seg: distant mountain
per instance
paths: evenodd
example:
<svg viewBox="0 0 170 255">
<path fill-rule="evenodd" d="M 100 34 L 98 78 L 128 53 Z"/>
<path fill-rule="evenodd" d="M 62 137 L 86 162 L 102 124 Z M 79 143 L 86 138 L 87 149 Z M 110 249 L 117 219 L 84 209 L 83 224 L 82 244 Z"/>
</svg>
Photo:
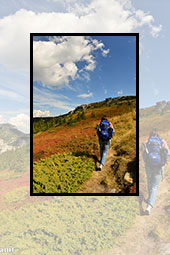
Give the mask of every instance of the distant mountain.
<svg viewBox="0 0 170 255">
<path fill-rule="evenodd" d="M 162 115 L 166 113 L 169 113 L 170 111 L 170 101 L 166 102 L 167 101 L 159 101 L 161 102 L 157 102 L 156 105 L 149 107 L 145 108 L 141 108 L 140 111 L 140 117 L 145 117 L 150 116 L 155 114 L 159 114 Z"/>
<path fill-rule="evenodd" d="M 21 147 L 30 143 L 30 135 L 28 134 L 26 134 L 18 130 L 15 126 L 8 123 L 3 123 L 5 124 L 0 124 L 0 154 L 1 154 L 9 150 L 16 150 L 16 149 Z"/>
</svg>

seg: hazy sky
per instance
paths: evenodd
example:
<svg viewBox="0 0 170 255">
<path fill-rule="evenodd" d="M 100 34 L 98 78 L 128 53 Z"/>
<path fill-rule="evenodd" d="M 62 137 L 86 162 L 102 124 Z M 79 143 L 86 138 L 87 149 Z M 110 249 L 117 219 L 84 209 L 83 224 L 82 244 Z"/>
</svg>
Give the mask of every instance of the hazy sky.
<svg viewBox="0 0 170 255">
<path fill-rule="evenodd" d="M 30 105 L 29 96 L 30 87 L 29 70 L 29 33 L 32 32 L 90 32 L 127 32 L 140 32 L 140 107 L 146 107 L 155 104 L 157 101 L 170 99 L 169 73 L 169 52 L 170 38 L 169 33 L 170 29 L 169 14 L 170 4 L 169 0 L 160 1 L 149 0 L 136 1 L 124 0 L 95 0 L 87 1 L 65 0 L 39 0 L 35 1 L 31 0 L 27 1 L 23 0 L 1 0 L 0 19 L 0 85 L 0 122 L 9 122 L 14 124 L 19 128 L 27 132 L 29 131 L 29 109 Z M 100 50 L 99 57 L 96 57 L 96 67 L 93 71 L 89 71 L 90 79 L 92 79 L 95 72 L 100 65 L 100 58 L 106 61 L 110 57 L 101 57 L 102 53 Z M 95 88 L 91 87 L 87 90 L 83 89 L 79 91 L 80 94 L 91 93 L 95 94 Z M 60 93 L 60 101 L 66 102 L 61 90 Z M 119 90 L 124 92 L 121 84 Z M 116 88 L 114 91 L 115 92 L 120 91 Z M 78 101 L 73 102 L 77 105 Z M 81 98 L 74 97 L 78 100 Z M 90 97 L 86 100 L 94 98 Z"/>
<path fill-rule="evenodd" d="M 136 36 L 83 36 L 70 37 L 72 36 L 62 37 L 55 36 L 51 37 L 35 37 L 33 54 L 34 58 L 34 116 L 37 117 L 43 114 L 46 116 L 54 116 L 65 113 L 74 109 L 77 105 L 86 104 L 103 100 L 107 97 L 115 97 L 125 95 L 136 95 Z"/>
</svg>

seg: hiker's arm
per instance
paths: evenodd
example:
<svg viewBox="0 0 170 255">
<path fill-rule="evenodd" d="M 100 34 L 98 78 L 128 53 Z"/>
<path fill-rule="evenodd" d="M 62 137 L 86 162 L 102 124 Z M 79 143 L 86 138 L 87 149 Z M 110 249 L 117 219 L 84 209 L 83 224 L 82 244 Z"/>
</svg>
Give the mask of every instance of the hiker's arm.
<svg viewBox="0 0 170 255">
<path fill-rule="evenodd" d="M 169 153 L 169 149 L 166 141 L 163 139 L 162 142 L 162 148 L 166 148 L 168 151 L 168 155 Z"/>
<path fill-rule="evenodd" d="M 113 126 L 111 122 L 109 122 L 109 127 L 113 129 Z"/>
<path fill-rule="evenodd" d="M 111 122 L 109 122 L 109 127 L 112 131 L 112 137 L 113 135 L 115 132 L 115 131 Z"/>
<path fill-rule="evenodd" d="M 166 141 L 164 140 L 162 140 L 162 147 L 164 150 L 166 154 L 165 155 L 165 159 L 166 163 L 167 163 L 169 155 L 169 149 Z"/>
</svg>

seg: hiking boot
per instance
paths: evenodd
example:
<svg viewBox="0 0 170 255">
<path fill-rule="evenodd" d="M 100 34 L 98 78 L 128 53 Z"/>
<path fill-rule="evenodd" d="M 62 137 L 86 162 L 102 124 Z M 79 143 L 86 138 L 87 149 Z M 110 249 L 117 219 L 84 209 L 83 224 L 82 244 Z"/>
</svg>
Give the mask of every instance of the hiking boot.
<svg viewBox="0 0 170 255">
<path fill-rule="evenodd" d="M 145 211 L 146 216 L 147 215 L 150 215 L 150 212 L 152 207 L 149 205 L 148 205 Z"/>
<path fill-rule="evenodd" d="M 102 163 L 101 165 L 100 163 L 99 169 L 101 170 L 103 167 Z"/>
<path fill-rule="evenodd" d="M 103 166 L 101 163 L 100 166 L 96 168 L 96 171 L 101 171 Z"/>
<path fill-rule="evenodd" d="M 97 162 L 96 165 L 97 170 L 98 169 L 100 165 L 100 162 Z"/>
</svg>

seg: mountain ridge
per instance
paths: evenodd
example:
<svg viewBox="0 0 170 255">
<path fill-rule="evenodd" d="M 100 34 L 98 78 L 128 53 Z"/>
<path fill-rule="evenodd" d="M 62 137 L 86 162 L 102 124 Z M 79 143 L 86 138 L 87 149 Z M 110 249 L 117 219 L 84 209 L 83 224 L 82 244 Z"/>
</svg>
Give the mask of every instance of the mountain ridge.
<svg viewBox="0 0 170 255">
<path fill-rule="evenodd" d="M 26 134 L 21 131 L 17 129 L 17 127 L 9 123 L 2 123 L 4 124 L 0 124 L 0 154 L 1 154 L 7 151 L 12 150 L 16 150 L 16 149 L 21 147 L 30 143 L 30 135 L 28 134 Z"/>
<path fill-rule="evenodd" d="M 136 96 L 121 96 L 117 97 L 111 97 L 107 98 L 104 100 L 98 102 L 94 102 L 89 104 L 82 104 L 76 107 L 74 110 L 70 111 L 67 113 L 56 116 L 42 117 L 33 117 L 33 122 L 38 121 L 41 119 L 46 120 L 48 120 L 52 118 L 58 118 L 70 115 L 76 113 L 80 111 L 83 111 L 89 109 L 96 108 L 100 107 L 104 105 L 110 106 L 118 102 L 124 101 L 127 100 L 136 99 Z"/>
<path fill-rule="evenodd" d="M 166 113 L 169 113 L 170 111 L 170 101 L 164 101 L 166 100 L 162 101 L 156 102 L 156 105 L 144 108 L 140 108 L 140 111 L 139 116 L 141 117 L 145 117 L 150 116 L 156 114 L 162 115 Z"/>
</svg>

